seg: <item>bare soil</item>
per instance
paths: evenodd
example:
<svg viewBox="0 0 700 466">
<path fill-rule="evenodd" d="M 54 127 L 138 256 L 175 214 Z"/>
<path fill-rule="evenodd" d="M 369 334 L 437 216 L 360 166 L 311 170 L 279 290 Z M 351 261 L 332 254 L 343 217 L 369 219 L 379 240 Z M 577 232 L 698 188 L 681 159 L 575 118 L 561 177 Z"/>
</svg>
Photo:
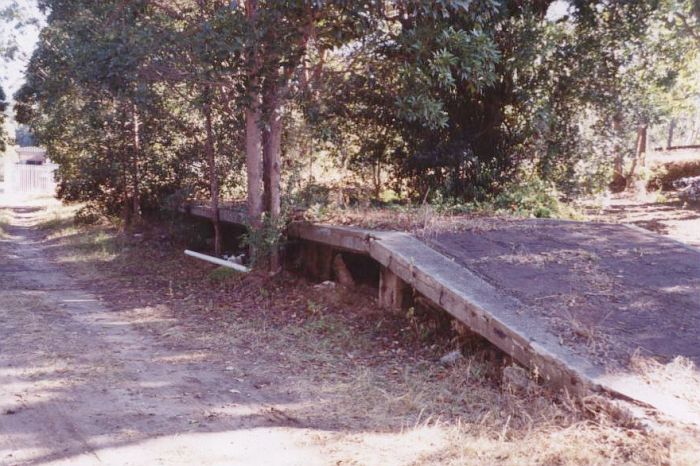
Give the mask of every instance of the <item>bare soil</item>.
<svg viewBox="0 0 700 466">
<path fill-rule="evenodd" d="M 444 317 L 427 314 L 393 315 L 377 310 L 371 292 L 322 287 L 291 276 L 232 275 L 182 256 L 176 241 L 163 229 L 145 229 L 136 236 L 118 233 L 108 227 L 73 227 L 67 210 L 46 199 L 5 201 L 4 237 L 0 243 L 0 464 L 59 464 L 63 465 L 132 464 L 695 464 L 700 454 L 697 431 L 668 423 L 655 432 L 646 432 L 593 399 L 577 401 L 535 386 L 522 387 L 500 382 L 503 359 L 490 348 L 478 345 L 464 346 L 465 358 L 448 368 L 435 363 L 442 354 L 461 345 L 456 333 L 445 330 Z"/>
<path fill-rule="evenodd" d="M 683 202 L 672 192 L 656 194 L 652 193 L 640 196 L 627 193 L 617 194 L 596 209 L 588 207 L 586 216 L 595 221 L 632 224 L 665 236 L 678 240 L 695 247 L 700 247 L 700 205 L 690 205 Z"/>
</svg>

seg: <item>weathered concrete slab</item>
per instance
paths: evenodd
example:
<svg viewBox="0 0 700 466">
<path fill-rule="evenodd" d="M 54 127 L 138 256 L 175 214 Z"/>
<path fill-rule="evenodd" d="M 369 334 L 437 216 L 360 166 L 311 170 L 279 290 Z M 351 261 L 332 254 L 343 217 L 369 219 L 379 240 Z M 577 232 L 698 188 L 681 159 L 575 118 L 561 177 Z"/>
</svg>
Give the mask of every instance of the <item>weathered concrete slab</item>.
<svg viewBox="0 0 700 466">
<path fill-rule="evenodd" d="M 503 293 L 468 269 L 426 245 L 410 235 L 402 233 L 377 233 L 370 245 L 370 255 L 392 271 L 439 307 L 444 309 L 522 364 L 535 370 L 545 379 L 580 394 L 597 389 L 593 378 L 600 373 L 584 358 L 557 346 L 556 339 L 535 322 L 521 317 L 522 304 L 516 299 Z"/>
<path fill-rule="evenodd" d="M 244 207 L 239 205 L 224 205 L 220 207 L 219 214 L 220 221 L 227 223 L 238 225 L 247 225 L 247 216 Z M 212 217 L 213 210 L 209 205 L 203 204 L 194 204 L 183 206 L 180 210 L 181 212 L 195 216 L 195 217 L 211 219 Z"/>
<path fill-rule="evenodd" d="M 360 228 L 346 227 L 341 227 L 326 225 L 320 225 L 305 223 L 295 223 L 289 226 L 288 233 L 289 236 L 328 245 L 338 249 L 360 254 L 369 254 L 369 241 L 374 232 Z"/>
<path fill-rule="evenodd" d="M 616 225 L 546 221 L 497 221 L 476 229 L 437 234 L 426 242 L 459 264 L 473 271 L 497 289 L 514 297 L 522 304 L 523 317 L 540 319 L 561 344 L 584 356 L 600 367 L 615 369 L 615 365 L 624 366 L 635 351 L 667 362 L 680 354 L 700 364 L 700 253 L 657 235 Z"/>
<path fill-rule="evenodd" d="M 455 231 L 436 234 L 424 241 L 493 287 L 499 295 L 513 298 L 521 304 L 517 318 L 507 324 L 513 328 L 522 327 L 524 320 L 549 336 L 544 345 L 552 354 L 574 356 L 587 362 L 584 372 L 596 385 L 628 397 L 646 402 L 678 417 L 700 424 L 700 405 L 693 399 L 658 388 L 639 371 L 640 361 L 647 360 L 670 365 L 678 356 L 700 365 L 700 251 L 656 234 L 620 225 L 534 220 L 486 220 Z"/>
</svg>

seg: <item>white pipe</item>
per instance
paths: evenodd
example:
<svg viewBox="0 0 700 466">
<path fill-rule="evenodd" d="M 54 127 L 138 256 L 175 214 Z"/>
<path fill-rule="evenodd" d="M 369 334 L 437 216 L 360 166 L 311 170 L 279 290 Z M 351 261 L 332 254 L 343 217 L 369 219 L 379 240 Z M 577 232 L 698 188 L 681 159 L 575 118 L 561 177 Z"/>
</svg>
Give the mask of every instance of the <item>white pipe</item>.
<svg viewBox="0 0 700 466">
<path fill-rule="evenodd" d="M 218 258 L 195 252 L 190 250 L 184 250 L 185 254 L 189 256 L 193 257 L 219 265 L 233 269 L 243 273 L 247 273 L 251 271 L 251 269 L 242 265 L 233 262 Z"/>
</svg>

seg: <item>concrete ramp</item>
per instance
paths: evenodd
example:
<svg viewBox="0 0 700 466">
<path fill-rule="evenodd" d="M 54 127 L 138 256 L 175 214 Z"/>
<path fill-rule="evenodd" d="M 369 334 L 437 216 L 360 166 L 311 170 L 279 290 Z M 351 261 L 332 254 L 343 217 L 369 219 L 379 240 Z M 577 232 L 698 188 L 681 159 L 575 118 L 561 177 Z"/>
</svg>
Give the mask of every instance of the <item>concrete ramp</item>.
<svg viewBox="0 0 700 466">
<path fill-rule="evenodd" d="M 292 224 L 288 235 L 305 243 L 308 253 L 301 259 L 329 262 L 335 253 L 345 251 L 369 256 L 380 264 L 379 304 L 401 306 L 402 287 L 411 287 L 548 382 L 580 395 L 601 390 L 651 406 L 677 419 L 700 425 L 700 376 L 696 367 L 700 362 L 700 251 L 643 230 L 617 225 L 559 221 L 482 219 L 454 225 L 451 230 L 416 236 L 399 232 L 379 232 L 355 228 L 309 224 Z"/>
</svg>

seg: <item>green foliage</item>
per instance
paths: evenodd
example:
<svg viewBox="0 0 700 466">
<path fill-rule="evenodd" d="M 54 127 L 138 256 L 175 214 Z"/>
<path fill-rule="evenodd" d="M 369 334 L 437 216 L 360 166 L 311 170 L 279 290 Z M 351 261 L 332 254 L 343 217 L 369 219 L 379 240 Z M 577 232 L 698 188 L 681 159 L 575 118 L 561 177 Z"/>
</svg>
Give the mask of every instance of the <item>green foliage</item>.
<svg viewBox="0 0 700 466">
<path fill-rule="evenodd" d="M 74 223 L 77 225 L 93 225 L 99 223 L 102 218 L 101 212 L 98 209 L 91 205 L 86 205 L 88 206 L 84 206 L 77 211 L 74 216 Z"/>
<path fill-rule="evenodd" d="M 308 183 L 295 193 L 295 198 L 292 203 L 296 206 L 307 208 L 316 205 L 325 205 L 330 204 L 331 188 L 325 185 L 314 183 Z"/>
<path fill-rule="evenodd" d="M 504 184 L 498 192 L 486 194 L 481 201 L 465 202 L 455 198 L 444 198 L 440 195 L 435 195 L 428 207 L 437 214 L 448 215 L 457 215 L 467 213 L 477 213 L 490 215 L 501 214 L 530 218 L 558 218 L 577 219 L 581 216 L 569 205 L 562 200 L 562 196 L 553 183 L 532 175 L 521 172 L 514 180 Z"/>
<path fill-rule="evenodd" d="M 482 208 L 524 217 L 547 218 L 555 218 L 565 217 L 569 214 L 560 201 L 558 193 L 552 184 L 537 178 L 529 178 L 505 186 L 503 191 L 485 203 L 481 204 Z"/>
<path fill-rule="evenodd" d="M 313 164 L 323 156 L 341 173 L 353 173 L 359 180 L 336 182 L 343 189 L 359 182 L 364 197 L 379 198 L 389 187 L 399 198 L 450 206 L 482 205 L 529 216 L 562 215 L 557 197 L 594 193 L 606 187 L 615 169 L 634 156 L 634 138 L 639 125 L 655 125 L 689 108 L 687 102 L 697 95 L 697 13 L 688 0 L 571 2 L 567 15 L 554 21 L 546 16 L 552 2 L 380 1 L 258 1 L 255 12 L 249 12 L 250 2 L 182 2 L 172 8 L 150 1 L 41 0 L 41 6 L 50 12 L 40 43 L 29 64 L 26 84 L 17 95 L 16 118 L 28 124 L 59 166 L 59 195 L 67 201 L 88 201 L 102 213 L 128 219 L 192 198 L 231 197 L 242 192 L 246 145 L 246 114 L 256 96 L 261 102 L 263 145 L 268 144 L 270 115 L 279 110 L 284 119 L 282 168 L 289 184 L 288 199 L 309 205 L 333 203 L 331 193 L 314 178 Z M 279 245 L 283 221 L 267 221 L 262 229 L 250 232 L 248 239 L 262 257 Z M 519 178 L 526 166 L 533 175 Z M 301 172 L 308 168 L 308 179 L 303 183 Z"/>
<path fill-rule="evenodd" d="M 226 155 L 218 157 L 218 175 L 224 184 L 237 182 L 236 168 L 240 167 L 239 133 L 230 129 L 239 126 L 241 116 L 228 110 L 228 97 L 217 93 L 205 94 L 201 79 L 213 79 L 210 60 L 218 60 L 214 50 L 206 45 L 212 40 L 212 29 L 198 22 L 186 36 L 179 29 L 182 25 L 161 9 L 145 1 L 131 2 L 123 8 L 121 2 L 69 2 L 46 0 L 41 5 L 51 11 L 39 45 L 30 61 L 26 84 L 17 95 L 17 121 L 30 123 L 33 131 L 52 159 L 58 163 L 59 196 L 68 201 L 88 201 L 108 216 L 121 216 L 127 223 L 132 217 L 162 209 L 172 193 L 186 191 L 194 195 L 208 195 L 208 167 L 201 163 L 205 147 L 202 109 L 205 103 L 211 108 L 215 150 Z"/>
<path fill-rule="evenodd" d="M 278 251 L 285 239 L 285 234 L 287 223 L 287 215 L 282 214 L 275 220 L 266 214 L 263 218 L 262 225 L 258 227 L 248 225 L 246 234 L 243 235 L 241 245 L 249 247 L 253 254 L 250 259 L 250 265 L 255 266 L 263 264 L 268 260 L 273 252 Z"/>
</svg>

